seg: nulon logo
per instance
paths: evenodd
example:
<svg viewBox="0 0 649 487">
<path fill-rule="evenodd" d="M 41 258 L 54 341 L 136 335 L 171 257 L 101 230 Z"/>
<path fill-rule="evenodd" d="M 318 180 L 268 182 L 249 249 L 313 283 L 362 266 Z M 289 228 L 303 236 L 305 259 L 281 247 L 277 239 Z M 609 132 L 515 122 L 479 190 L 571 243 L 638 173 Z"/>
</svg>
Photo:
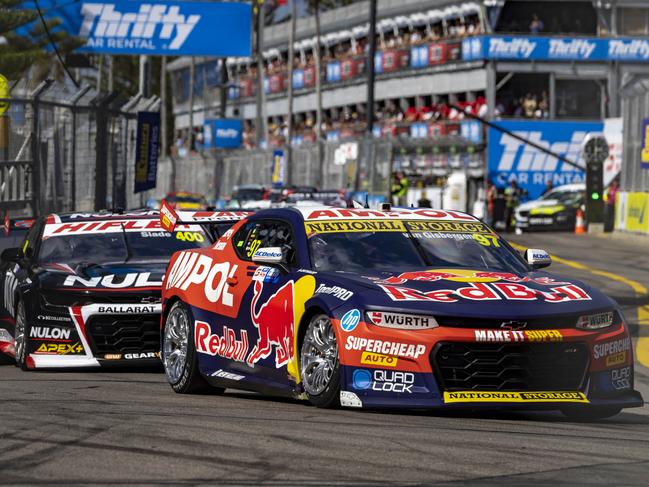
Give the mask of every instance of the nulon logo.
<svg viewBox="0 0 649 487">
<path fill-rule="evenodd" d="M 84 3 L 81 8 L 83 19 L 78 36 L 88 38 L 87 46 L 91 47 L 155 49 L 152 39 L 156 37 L 163 40 L 170 40 L 166 48 L 170 50 L 179 50 L 202 17 L 199 15 L 181 15 L 179 5 L 141 4 L 138 12 L 119 12 L 115 10 L 115 4 L 109 3 Z"/>
</svg>

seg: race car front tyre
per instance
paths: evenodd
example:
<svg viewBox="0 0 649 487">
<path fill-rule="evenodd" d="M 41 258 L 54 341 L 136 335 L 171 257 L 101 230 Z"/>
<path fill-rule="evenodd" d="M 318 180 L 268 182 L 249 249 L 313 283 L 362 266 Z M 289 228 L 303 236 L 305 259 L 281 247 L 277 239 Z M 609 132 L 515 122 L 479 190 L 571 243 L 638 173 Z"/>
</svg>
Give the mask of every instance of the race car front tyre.
<svg viewBox="0 0 649 487">
<path fill-rule="evenodd" d="M 191 311 L 187 305 L 179 301 L 174 303 L 166 318 L 165 323 L 162 350 L 162 360 L 167 378 L 172 388 L 176 393 L 187 394 L 208 393 L 206 392 L 217 393 L 225 390 L 211 387 L 200 374 L 194 343 L 193 332 L 194 334 L 193 317 Z"/>
<path fill-rule="evenodd" d="M 581 407 L 578 406 L 574 407 L 567 407 L 562 409 L 562 413 L 569 419 L 576 422 L 588 422 L 608 418 L 617 415 L 622 409 L 618 407 L 597 407 L 591 406 Z"/>
<path fill-rule="evenodd" d="M 27 321 L 24 303 L 22 300 L 18 300 L 16 307 L 16 312 L 14 338 L 15 356 L 16 366 L 21 368 L 24 371 L 28 370 L 27 366 L 28 348 L 29 326 Z"/>
<path fill-rule="evenodd" d="M 303 386 L 311 403 L 317 407 L 326 408 L 333 408 L 340 405 L 340 379 L 338 349 L 333 325 L 329 316 L 325 314 L 319 314 L 312 317 L 308 325 L 302 344 L 300 356 L 300 369 Z"/>
</svg>

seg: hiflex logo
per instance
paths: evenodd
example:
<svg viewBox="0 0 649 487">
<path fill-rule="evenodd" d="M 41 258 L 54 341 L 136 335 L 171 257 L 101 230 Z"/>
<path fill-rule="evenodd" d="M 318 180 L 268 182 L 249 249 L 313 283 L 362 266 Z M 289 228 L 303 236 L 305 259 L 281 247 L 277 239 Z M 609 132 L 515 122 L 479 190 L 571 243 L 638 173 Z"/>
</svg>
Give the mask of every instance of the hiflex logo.
<svg viewBox="0 0 649 487">
<path fill-rule="evenodd" d="M 509 39 L 505 38 L 489 38 L 489 45 L 488 54 L 490 58 L 513 59 L 529 59 L 532 55 L 537 46 L 537 42 L 526 38 L 513 38 Z"/>
<path fill-rule="evenodd" d="M 192 31 L 201 19 L 201 15 L 181 15 L 181 6 L 177 5 L 153 4 L 140 4 L 138 12 L 120 12 L 116 10 L 116 3 L 84 3 L 81 7 L 82 20 L 79 36 L 89 39 L 87 43 L 94 47 L 138 48 L 155 49 L 151 39 L 170 40 L 166 48 L 170 50 L 177 50 L 181 48 Z M 107 44 L 104 47 L 104 38 Z"/>
</svg>

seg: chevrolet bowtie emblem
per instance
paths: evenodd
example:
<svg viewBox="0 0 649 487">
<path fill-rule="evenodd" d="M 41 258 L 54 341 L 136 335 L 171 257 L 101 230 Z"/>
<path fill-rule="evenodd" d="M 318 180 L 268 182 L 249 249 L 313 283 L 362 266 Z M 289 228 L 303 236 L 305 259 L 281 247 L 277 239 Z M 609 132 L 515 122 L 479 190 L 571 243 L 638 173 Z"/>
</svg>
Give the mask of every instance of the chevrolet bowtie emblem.
<svg viewBox="0 0 649 487">
<path fill-rule="evenodd" d="M 525 328 L 527 324 L 527 322 L 517 321 L 505 321 L 507 322 L 502 322 L 500 327 L 504 329 L 511 330 L 519 330 Z"/>
<path fill-rule="evenodd" d="M 161 302 L 161 297 L 149 296 L 141 299 L 141 303 L 152 304 L 156 304 Z"/>
</svg>

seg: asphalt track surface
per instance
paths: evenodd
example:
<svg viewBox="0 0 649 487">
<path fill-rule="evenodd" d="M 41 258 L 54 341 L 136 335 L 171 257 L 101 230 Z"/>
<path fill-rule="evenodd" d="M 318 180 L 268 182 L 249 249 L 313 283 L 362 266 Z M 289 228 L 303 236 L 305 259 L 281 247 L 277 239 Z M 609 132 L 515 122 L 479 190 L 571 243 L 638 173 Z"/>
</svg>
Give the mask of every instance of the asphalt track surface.
<svg viewBox="0 0 649 487">
<path fill-rule="evenodd" d="M 557 413 L 458 413 L 386 412 L 347 410 L 320 410 L 301 403 L 228 390 L 224 395 L 185 396 L 174 394 L 159 371 L 22 372 L 12 366 L 0 367 L 0 483 L 6 485 L 454 485 L 648 485 L 649 473 L 649 407 L 628 410 L 611 419 L 592 423 L 570 422 Z M 517 243 L 547 250 L 566 259 L 574 259 L 589 267 L 615 273 L 649 286 L 649 256 L 646 241 L 629 242 L 625 240 L 550 234 L 512 237 Z M 625 283 L 558 263 L 552 270 L 595 284 L 624 304 L 629 321 L 637 323 L 637 307 L 647 304 L 648 296 L 639 296 Z M 649 400 L 649 369 L 639 364 L 636 369 L 636 387 Z M 648 325 L 633 326 L 636 334 L 647 336 Z"/>
</svg>

